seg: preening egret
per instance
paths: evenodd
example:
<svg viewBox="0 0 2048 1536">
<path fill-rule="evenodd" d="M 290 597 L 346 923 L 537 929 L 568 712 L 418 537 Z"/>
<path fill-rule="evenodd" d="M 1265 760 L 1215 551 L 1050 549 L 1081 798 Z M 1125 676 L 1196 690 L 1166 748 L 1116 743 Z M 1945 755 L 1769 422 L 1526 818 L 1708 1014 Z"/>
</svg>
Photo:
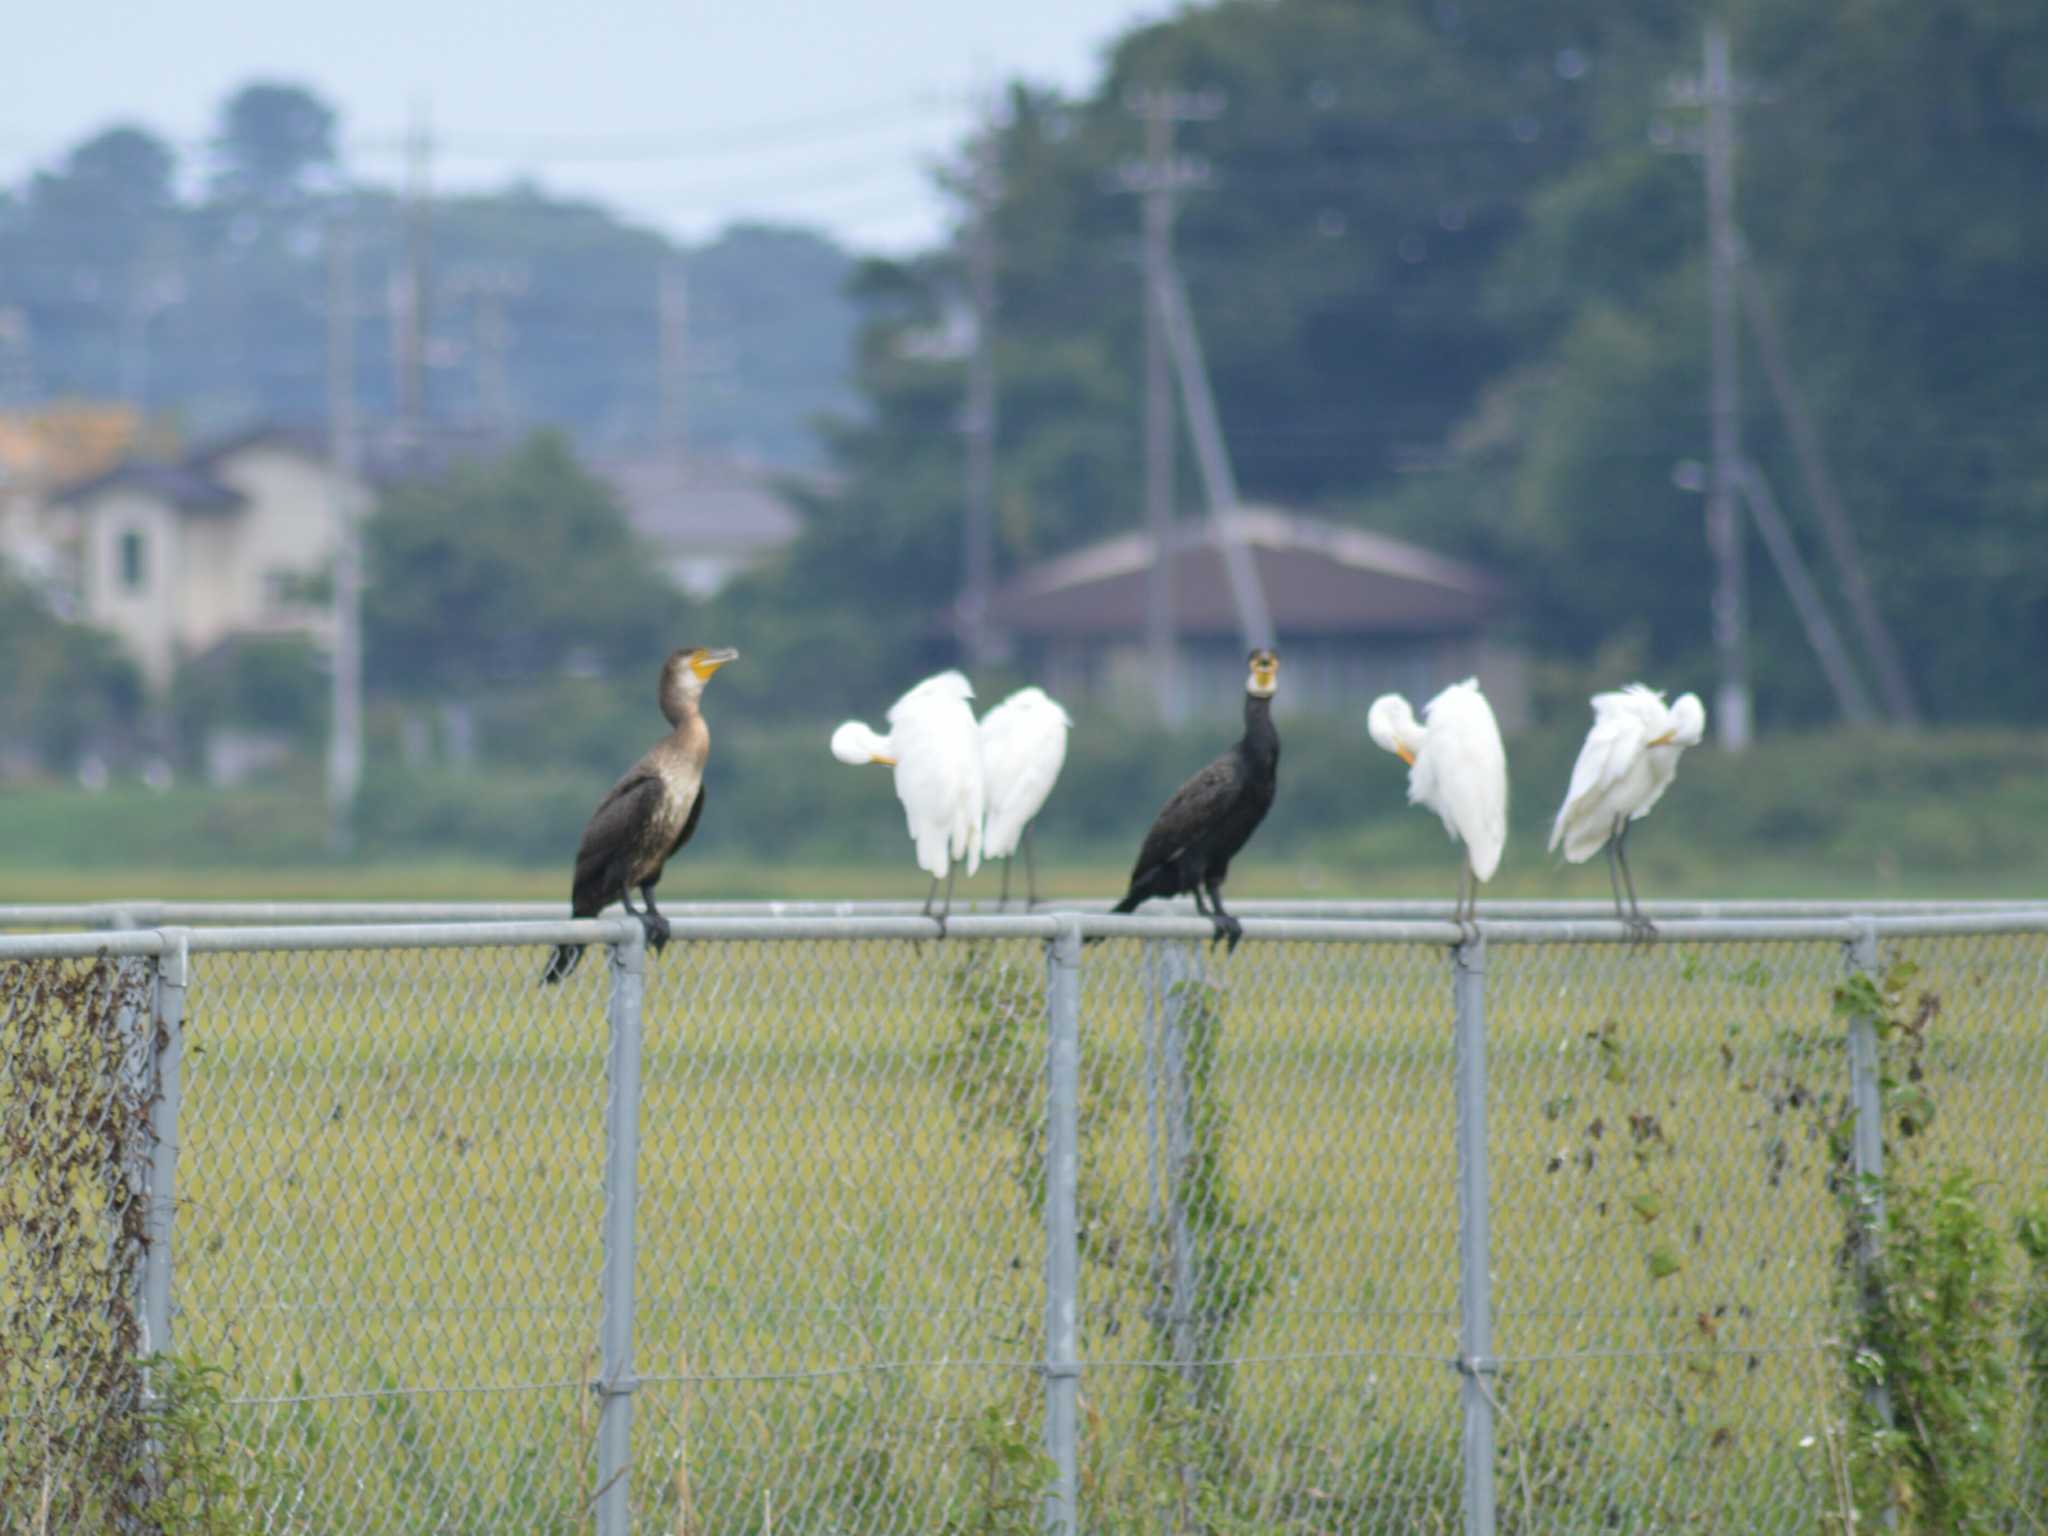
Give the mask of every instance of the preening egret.
<svg viewBox="0 0 2048 1536">
<path fill-rule="evenodd" d="M 1007 905 L 1011 863 L 1021 841 L 1027 867 L 1027 907 L 1036 905 L 1035 869 L 1029 828 L 1048 797 L 1063 765 L 1071 721 L 1066 711 L 1036 686 L 1016 691 L 980 719 L 979 732 L 986 802 L 982 857 L 1005 860 L 1000 905 Z"/>
<path fill-rule="evenodd" d="M 955 864 L 964 861 L 969 877 L 977 871 L 981 857 L 985 800 L 980 738 L 969 701 L 974 696 L 970 683 L 959 671 L 948 671 L 922 681 L 899 698 L 888 712 L 889 736 L 880 736 L 858 721 L 845 722 L 834 731 L 830 747 L 837 760 L 851 764 L 881 763 L 893 767 L 896 793 L 903 806 L 918 865 L 933 877 L 924 910 L 929 916 L 942 877 L 946 886 L 945 907 L 938 916 L 941 934 L 950 905 Z"/>
<path fill-rule="evenodd" d="M 1373 742 L 1410 764 L 1408 800 L 1438 813 L 1448 833 L 1464 845 L 1456 920 L 1463 923 L 1476 916 L 1477 884 L 1489 880 L 1497 868 L 1505 843 L 1508 787 L 1504 749 L 1496 720 L 1474 677 L 1448 687 L 1424 705 L 1424 721 L 1418 722 L 1406 698 L 1390 693 L 1375 700 L 1368 711 L 1368 730 Z"/>
<path fill-rule="evenodd" d="M 658 952 L 669 939 L 669 925 L 655 907 L 654 890 L 666 863 L 693 835 L 704 809 L 703 773 L 711 738 L 698 706 L 704 687 L 716 670 L 737 658 L 737 650 L 693 647 L 674 651 L 663 665 L 658 698 L 672 731 L 639 759 L 602 799 L 585 827 L 577 854 L 572 890 L 572 914 L 579 918 L 594 916 L 615 899 L 640 920 L 651 948 Z M 558 945 L 544 972 L 544 982 L 557 983 L 572 972 L 583 953 L 580 945 Z M 628 891 L 637 885 L 645 903 L 645 911 L 633 908 Z"/>
<path fill-rule="evenodd" d="M 1655 933 L 1654 926 L 1642 913 L 1625 857 L 1625 842 L 1631 822 L 1646 815 L 1672 783 L 1682 751 L 1702 741 L 1707 717 L 1700 699 L 1689 692 L 1667 707 L 1662 694 L 1635 683 L 1618 692 L 1601 693 L 1591 699 L 1595 721 L 1577 758 L 1566 798 L 1558 814 L 1548 846 L 1572 863 L 1583 863 L 1605 845 L 1617 915 L 1643 938 Z M 1621 883 L 1627 884 L 1628 910 L 1623 909 Z"/>
<path fill-rule="evenodd" d="M 1128 914 L 1146 899 L 1193 892 L 1198 910 L 1211 917 L 1217 938 L 1226 938 L 1231 951 L 1242 936 L 1241 923 L 1224 909 L 1221 892 L 1232 858 L 1242 848 L 1270 809 L 1275 796 L 1280 742 L 1271 718 L 1271 700 L 1277 686 L 1278 656 L 1270 650 L 1254 650 L 1249 657 L 1242 739 L 1185 782 L 1171 797 L 1150 828 L 1134 866 L 1128 891 L 1111 911 Z M 1214 911 L 1203 904 L 1205 891 Z"/>
</svg>

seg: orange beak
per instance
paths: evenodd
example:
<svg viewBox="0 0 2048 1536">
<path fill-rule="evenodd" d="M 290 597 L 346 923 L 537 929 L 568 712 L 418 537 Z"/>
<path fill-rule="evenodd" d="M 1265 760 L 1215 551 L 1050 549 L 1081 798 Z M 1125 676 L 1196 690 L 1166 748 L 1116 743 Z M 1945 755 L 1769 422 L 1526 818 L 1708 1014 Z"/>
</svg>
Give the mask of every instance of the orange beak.
<svg viewBox="0 0 2048 1536">
<path fill-rule="evenodd" d="M 1415 753 L 1405 746 L 1397 744 L 1394 749 L 1398 757 L 1407 765 L 1412 767 L 1415 762 Z"/>
</svg>

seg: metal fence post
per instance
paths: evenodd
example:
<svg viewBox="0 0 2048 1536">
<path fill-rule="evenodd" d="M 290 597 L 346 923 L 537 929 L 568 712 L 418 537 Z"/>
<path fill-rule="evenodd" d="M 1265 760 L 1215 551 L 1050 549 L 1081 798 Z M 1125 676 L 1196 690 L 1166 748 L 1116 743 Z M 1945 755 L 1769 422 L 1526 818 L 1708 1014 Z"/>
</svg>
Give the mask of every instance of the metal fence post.
<svg viewBox="0 0 2048 1536">
<path fill-rule="evenodd" d="M 181 1098 L 182 1033 L 189 974 L 188 936 L 184 929 L 162 930 L 167 946 L 154 963 L 154 1026 L 150 1042 L 152 1094 L 149 1115 L 151 1145 L 145 1185 L 145 1236 L 139 1302 L 143 1354 L 160 1355 L 169 1352 L 171 1341 L 172 1234 Z"/>
<path fill-rule="evenodd" d="M 1464 1528 L 1468 1536 L 1493 1536 L 1496 1520 L 1494 1485 L 1495 1424 L 1490 1378 L 1496 1371 L 1491 1342 L 1487 1100 L 1484 1023 L 1485 943 L 1481 934 L 1454 949 L 1455 1061 L 1460 1228 L 1461 1331 L 1458 1367 L 1462 1382 L 1463 1416 Z"/>
<path fill-rule="evenodd" d="M 1077 1530 L 1078 1299 L 1079 1030 L 1081 936 L 1078 920 L 1064 917 L 1048 950 L 1048 1032 L 1045 1233 L 1045 1333 L 1046 1451 L 1054 1467 L 1054 1480 L 1043 1506 L 1042 1526 L 1052 1536 L 1069 1536 Z"/>
<path fill-rule="evenodd" d="M 1866 1312 L 1871 1308 L 1886 1214 L 1883 1184 L 1883 1114 L 1880 1049 L 1876 1018 L 1860 1012 L 1849 1018 L 1847 1038 L 1853 1118 L 1851 1152 L 1855 1180 L 1854 1203 L 1859 1225 L 1856 1250 L 1859 1303 Z M 1848 948 L 1848 970 L 1882 986 L 1881 953 L 1874 923 L 1866 917 Z M 1866 1386 L 1864 1398 L 1881 1423 L 1890 1428 L 1894 1420 L 1888 1385 L 1881 1379 Z M 1896 1524 L 1896 1510 L 1887 1510 L 1886 1524 Z"/>
<path fill-rule="evenodd" d="M 604 1243 L 602 1285 L 600 1416 L 597 1434 L 598 1476 L 595 1508 L 598 1536 L 628 1536 L 630 1525 L 629 1473 L 632 1395 L 637 1385 L 632 1358 L 642 1019 L 646 953 L 644 936 L 636 932 L 627 941 L 609 946 L 611 992 L 608 1009 L 608 1037 Z"/>
<path fill-rule="evenodd" d="M 1185 1019 L 1188 1000 L 1183 988 L 1196 974 L 1186 945 L 1176 942 L 1161 945 L 1158 981 L 1158 1020 L 1157 1089 L 1162 1125 L 1160 1142 L 1163 1222 L 1168 1244 L 1169 1280 L 1173 1292 L 1168 1319 L 1175 1370 L 1192 1394 L 1197 1384 L 1197 1254 L 1187 1206 L 1186 1178 L 1194 1154 Z"/>
</svg>

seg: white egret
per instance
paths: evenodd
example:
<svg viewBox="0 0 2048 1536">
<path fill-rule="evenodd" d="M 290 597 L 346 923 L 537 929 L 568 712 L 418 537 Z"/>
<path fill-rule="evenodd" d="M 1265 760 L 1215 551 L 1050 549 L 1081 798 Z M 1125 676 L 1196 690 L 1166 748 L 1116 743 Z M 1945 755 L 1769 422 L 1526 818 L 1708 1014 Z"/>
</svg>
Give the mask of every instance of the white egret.
<svg viewBox="0 0 2048 1536">
<path fill-rule="evenodd" d="M 1464 845 L 1456 921 L 1463 923 L 1476 916 L 1477 884 L 1489 880 L 1497 868 L 1505 844 L 1508 788 L 1505 755 L 1496 719 L 1474 677 L 1444 689 L 1425 705 L 1421 723 L 1403 696 L 1389 693 L 1375 700 L 1368 711 L 1368 730 L 1373 742 L 1410 765 L 1408 800 L 1437 812 L 1449 834 Z"/>
<path fill-rule="evenodd" d="M 1625 857 L 1626 834 L 1632 822 L 1646 815 L 1672 783 L 1682 750 L 1702 741 L 1707 717 L 1700 699 L 1689 692 L 1667 707 L 1661 693 L 1636 683 L 1622 690 L 1592 696 L 1595 721 L 1577 758 L 1565 801 L 1558 813 L 1549 845 L 1552 852 L 1561 848 L 1568 863 L 1584 863 L 1605 845 L 1617 916 L 1640 936 L 1649 937 L 1656 929 L 1642 913 Z M 1622 883 L 1627 885 L 1628 909 L 1622 907 Z"/>
<path fill-rule="evenodd" d="M 845 722 L 834 731 L 830 747 L 837 760 L 851 764 L 879 763 L 893 767 L 896 793 L 903 806 L 918 865 L 933 877 L 924 910 L 929 916 L 942 877 L 946 885 L 945 905 L 938 917 L 941 934 L 950 905 L 955 866 L 963 861 L 970 878 L 980 866 L 985 802 L 980 741 L 970 701 L 974 695 L 970 683 L 959 671 L 948 671 L 922 681 L 899 698 L 887 714 L 891 732 L 885 738 L 858 721 Z"/>
<path fill-rule="evenodd" d="M 1036 905 L 1035 866 L 1030 827 L 1051 792 L 1063 766 L 1071 720 L 1066 711 L 1036 686 L 1016 691 L 980 719 L 979 733 L 986 802 L 986 812 L 981 852 L 984 858 L 1005 861 L 1000 905 L 1007 905 L 1011 863 L 1021 843 L 1027 866 L 1027 908 Z"/>
</svg>

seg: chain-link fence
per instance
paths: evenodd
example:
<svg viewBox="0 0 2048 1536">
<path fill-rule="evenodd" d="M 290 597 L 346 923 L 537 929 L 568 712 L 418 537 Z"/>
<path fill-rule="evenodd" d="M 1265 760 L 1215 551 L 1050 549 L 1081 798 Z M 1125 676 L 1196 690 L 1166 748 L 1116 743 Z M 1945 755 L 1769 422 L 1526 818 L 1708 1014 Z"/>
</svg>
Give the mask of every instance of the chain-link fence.
<svg viewBox="0 0 2048 1536">
<path fill-rule="evenodd" d="M 132 1362 L 166 1346 L 224 1372 L 222 1452 L 267 1530 L 319 1532 L 1410 1531 L 1807 1530 L 1842 1513 L 1851 1403 L 1855 1182 L 1884 1161 L 1972 1168 L 2000 1225 L 2048 1183 L 2048 909 L 1670 916 L 1647 947 L 1584 908 L 1546 908 L 1463 932 L 1437 916 L 1286 915 L 1266 906 L 1227 955 L 1188 917 L 958 916 L 942 943 L 918 917 L 842 907 L 680 915 L 667 951 L 647 956 L 631 921 L 509 921 L 485 908 L 463 924 L 181 929 L 0 938 L 0 1122 L 10 1168 L 0 1202 L 6 1528 L 38 1529 L 34 1472 L 88 1444 L 66 1427 L 150 1391 Z M 2004 1428 L 1994 1528 L 2039 1528 L 2038 1446 L 2017 1413 Z M 563 986 L 539 982 L 548 945 L 607 944 Z M 149 1490 L 147 1435 L 109 1463 Z M 1906 987 L 1897 1020 L 1870 1014 L 1882 978 Z M 2016 1321 L 1999 1334 L 2012 1380 L 2027 1380 Z M 212 915 L 123 905 L 129 922 Z"/>
</svg>

